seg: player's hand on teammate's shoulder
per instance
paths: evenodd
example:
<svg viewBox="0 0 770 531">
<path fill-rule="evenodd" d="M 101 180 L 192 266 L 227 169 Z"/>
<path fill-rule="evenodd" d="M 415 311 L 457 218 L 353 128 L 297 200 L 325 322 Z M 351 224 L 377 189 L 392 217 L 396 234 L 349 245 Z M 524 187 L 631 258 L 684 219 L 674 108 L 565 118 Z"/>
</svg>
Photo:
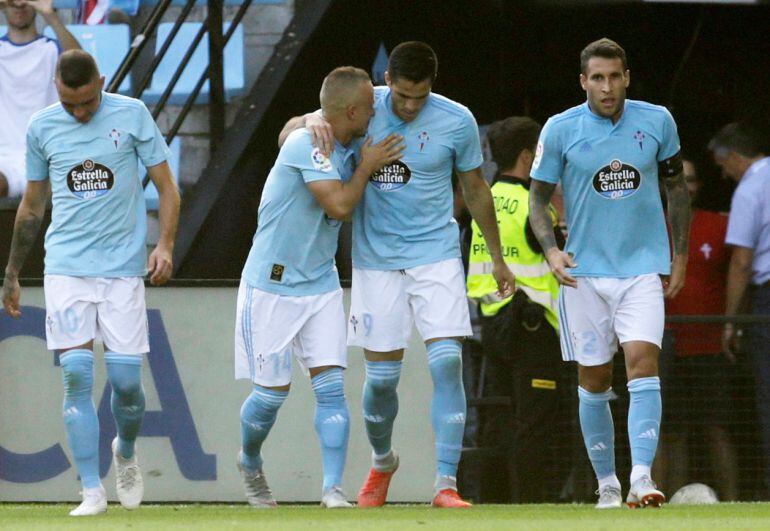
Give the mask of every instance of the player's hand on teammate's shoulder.
<svg viewBox="0 0 770 531">
<path fill-rule="evenodd" d="M 20 305 L 20 287 L 18 279 L 15 275 L 10 275 L 6 273 L 3 283 L 2 298 L 3 306 L 7 314 L 14 318 L 17 318 L 21 316 Z"/>
<path fill-rule="evenodd" d="M 373 144 L 371 137 L 368 136 L 361 148 L 361 165 L 365 164 L 369 166 L 369 171 L 373 172 L 378 170 L 384 166 L 397 160 L 402 154 L 405 148 L 403 136 L 394 133 L 388 136 L 376 144 Z"/>
<path fill-rule="evenodd" d="M 331 124 L 322 116 L 316 113 L 312 113 L 307 116 L 305 123 L 306 129 L 310 132 L 312 144 L 317 147 L 327 156 L 331 154 L 334 148 L 334 134 Z"/>
<path fill-rule="evenodd" d="M 546 258 L 554 275 L 560 284 L 575 288 L 577 287 L 577 279 L 569 273 L 568 269 L 578 267 L 570 254 L 555 247 L 553 247 L 546 252 Z"/>
<path fill-rule="evenodd" d="M 172 251 L 159 243 L 150 255 L 148 262 L 148 274 L 152 285 L 161 285 L 166 283 L 170 278 L 173 270 L 172 261 Z"/>
<path fill-rule="evenodd" d="M 494 261 L 493 266 L 492 274 L 497 284 L 499 297 L 506 298 L 512 296 L 515 290 L 515 276 L 506 263 L 501 259 Z"/>
</svg>

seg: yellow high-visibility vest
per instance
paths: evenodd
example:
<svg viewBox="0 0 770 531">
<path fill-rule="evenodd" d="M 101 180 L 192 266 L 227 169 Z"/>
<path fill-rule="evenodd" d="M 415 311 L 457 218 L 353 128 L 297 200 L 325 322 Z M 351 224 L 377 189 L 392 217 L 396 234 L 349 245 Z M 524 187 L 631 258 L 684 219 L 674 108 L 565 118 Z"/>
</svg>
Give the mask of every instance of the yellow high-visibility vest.
<svg viewBox="0 0 770 531">
<path fill-rule="evenodd" d="M 493 195 L 504 260 L 516 277 L 516 288 L 523 290 L 532 301 L 544 307 L 546 320 L 558 331 L 557 302 L 559 285 L 543 254 L 534 252 L 527 242 L 525 230 L 529 212 L 529 190 L 523 185 L 500 179 L 491 189 Z M 492 260 L 478 225 L 474 219 L 472 223 L 472 234 L 467 281 L 467 296 L 480 304 L 481 313 L 485 316 L 496 315 L 500 309 L 510 302 L 512 297 L 503 299 L 497 295 L 497 285 L 492 275 Z M 551 214 L 555 225 L 558 219 L 557 211 L 550 205 Z"/>
</svg>

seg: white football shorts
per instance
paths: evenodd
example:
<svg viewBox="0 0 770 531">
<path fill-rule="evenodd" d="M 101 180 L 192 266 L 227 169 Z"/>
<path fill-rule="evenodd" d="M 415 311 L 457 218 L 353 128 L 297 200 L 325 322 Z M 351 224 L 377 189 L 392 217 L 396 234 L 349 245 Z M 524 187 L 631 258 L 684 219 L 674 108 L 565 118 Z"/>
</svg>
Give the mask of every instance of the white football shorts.
<svg viewBox="0 0 770 531">
<path fill-rule="evenodd" d="M 377 352 L 386 352 L 406 348 L 414 323 L 424 341 L 437 338 L 467 337 L 472 335 L 465 285 L 465 276 L 461 260 L 457 258 L 400 270 L 385 271 L 353 268 L 350 316 L 348 322 L 348 344 Z"/>
<path fill-rule="evenodd" d="M 602 365 L 611 361 L 618 348 L 618 342 L 643 341 L 661 346 L 664 327 L 664 304 L 662 282 L 658 274 L 647 274 L 628 278 L 578 277 L 578 288 L 561 286 L 559 296 L 559 320 L 562 356 L 565 361 L 575 361 L 584 366 Z"/>
<path fill-rule="evenodd" d="M 140 277 L 102 278 L 92 278 L 57 275 L 44 275 L 44 293 L 46 305 L 46 327 L 47 347 L 52 350 L 68 349 L 87 343 L 92 340 L 103 340 L 106 350 L 117 353 L 141 355 L 149 351 L 148 327 L 144 280 Z"/>
<path fill-rule="evenodd" d="M 304 369 L 326 366 L 347 367 L 347 348 L 345 342 L 345 318 L 343 304 L 343 293 L 341 289 L 319 295 L 301 296 L 285 296 L 262 291 L 242 280 L 238 292 L 235 334 L 235 379 L 250 379 L 253 383 L 266 387 L 276 387 L 288 385 L 291 381 L 292 355 L 296 357 Z"/>
</svg>

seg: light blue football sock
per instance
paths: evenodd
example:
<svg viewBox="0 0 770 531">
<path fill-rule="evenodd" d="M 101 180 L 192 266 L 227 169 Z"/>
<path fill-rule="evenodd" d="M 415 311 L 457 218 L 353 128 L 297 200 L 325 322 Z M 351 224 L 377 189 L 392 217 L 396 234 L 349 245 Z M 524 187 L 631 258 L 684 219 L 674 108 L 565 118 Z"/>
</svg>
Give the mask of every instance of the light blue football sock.
<svg viewBox="0 0 770 531">
<path fill-rule="evenodd" d="M 632 460 L 632 465 L 642 465 L 648 467 L 652 465 L 656 452 L 659 437 L 662 409 L 660 381 L 659 377 L 645 377 L 629 381 L 627 385 L 630 395 L 630 402 L 628 416 L 628 430 Z"/>
<path fill-rule="evenodd" d="M 614 432 L 614 425 L 609 403 L 614 395 L 611 389 L 601 393 L 592 393 L 578 386 L 579 402 L 579 418 L 585 445 L 596 476 L 599 480 L 615 475 Z"/>
<path fill-rule="evenodd" d="M 67 439 L 75 461 L 76 468 L 80 476 L 82 487 L 86 489 L 99 487 L 101 483 L 99 476 L 98 456 L 99 424 L 92 397 L 93 381 L 93 352 L 85 349 L 72 349 L 60 356 L 64 388 L 63 415 Z"/>
<path fill-rule="evenodd" d="M 263 469 L 263 461 L 261 455 L 261 448 L 275 421 L 279 409 L 288 395 L 288 391 L 281 391 L 269 389 L 255 385 L 252 392 L 243 403 L 240 414 L 242 441 L 241 465 L 251 472 Z"/>
<path fill-rule="evenodd" d="M 444 339 L 427 344 L 428 362 L 434 388 L 431 409 L 431 420 L 434 431 L 437 462 L 437 476 L 445 476 L 456 477 L 461 454 L 466 412 L 466 399 L 462 379 L 461 342 L 453 339 Z"/>
<path fill-rule="evenodd" d="M 363 414 L 367 436 L 375 454 L 381 456 L 388 454 L 391 449 L 393 424 L 398 412 L 398 403 L 397 388 L 401 373 L 402 361 L 367 361 L 365 363 L 366 377 L 363 392 Z"/>
<path fill-rule="evenodd" d="M 141 426 L 145 409 L 145 395 L 141 380 L 142 355 L 127 355 L 106 351 L 105 357 L 108 378 L 112 388 L 111 401 L 111 409 L 116 423 L 118 438 L 117 450 L 119 455 L 126 459 L 131 459 L 134 454 L 135 442 Z"/>
<path fill-rule="evenodd" d="M 311 380 L 316 399 L 316 406 L 314 422 L 315 430 L 320 441 L 323 467 L 323 492 L 335 486 L 340 487 L 342 483 L 342 477 L 345 465 L 349 438 L 349 412 L 344 393 L 343 376 L 343 369 L 339 367 L 333 367 L 318 374 Z"/>
</svg>

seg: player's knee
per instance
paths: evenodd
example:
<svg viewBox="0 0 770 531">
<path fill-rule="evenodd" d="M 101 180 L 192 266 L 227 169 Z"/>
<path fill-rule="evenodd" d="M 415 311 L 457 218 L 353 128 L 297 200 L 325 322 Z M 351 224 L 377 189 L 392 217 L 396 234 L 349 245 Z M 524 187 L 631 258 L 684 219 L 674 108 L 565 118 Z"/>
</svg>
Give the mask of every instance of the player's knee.
<svg viewBox="0 0 770 531">
<path fill-rule="evenodd" d="M 90 395 L 93 385 L 93 359 L 85 356 L 69 357 L 71 356 L 62 356 L 61 361 L 62 371 L 65 394 L 68 398 L 75 398 L 86 395 Z"/>
<path fill-rule="evenodd" d="M 592 393 L 601 393 L 606 391 L 612 386 L 612 364 L 588 367 L 586 366 L 579 366 L 579 386 Z"/>
<path fill-rule="evenodd" d="M 429 362 L 429 367 L 434 384 L 460 382 L 462 379 L 462 361 L 460 355 L 453 355 L 449 356 L 445 356 L 439 359 Z"/>
<path fill-rule="evenodd" d="M 367 394 L 371 394 L 375 397 L 380 397 L 391 396 L 395 394 L 399 383 L 402 364 L 400 361 L 380 362 L 376 362 L 366 361 L 366 377 L 365 386 Z"/>
<path fill-rule="evenodd" d="M 656 357 L 652 356 L 646 356 L 634 360 L 633 364 L 629 364 L 627 371 L 628 371 L 628 381 L 635 379 L 658 376 L 658 361 Z"/>
<path fill-rule="evenodd" d="M 118 396 L 135 396 L 142 393 L 142 389 L 141 378 L 129 380 L 123 380 L 116 382 L 111 382 L 113 390 Z"/>
</svg>

